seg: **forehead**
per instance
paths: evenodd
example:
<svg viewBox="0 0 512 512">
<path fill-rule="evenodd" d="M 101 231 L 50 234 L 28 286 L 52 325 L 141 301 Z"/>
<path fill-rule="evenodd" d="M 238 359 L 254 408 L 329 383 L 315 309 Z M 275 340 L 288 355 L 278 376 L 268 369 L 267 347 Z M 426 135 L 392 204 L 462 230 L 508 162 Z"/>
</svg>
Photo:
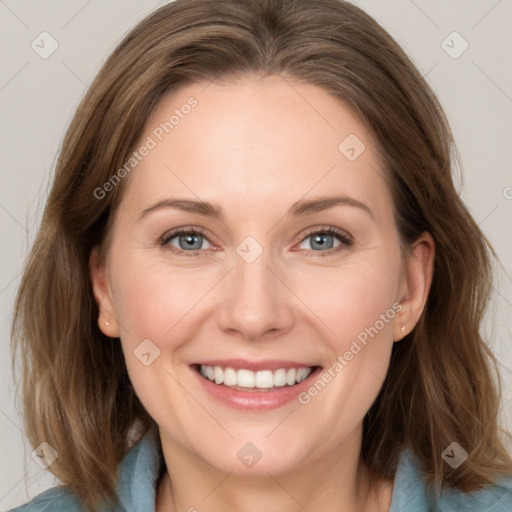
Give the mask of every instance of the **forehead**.
<svg viewBox="0 0 512 512">
<path fill-rule="evenodd" d="M 383 208 L 389 205 L 390 199 L 370 132 L 348 107 L 317 86 L 290 81 L 279 76 L 249 78 L 227 83 L 198 83 L 186 86 L 164 98 L 149 118 L 136 150 L 145 145 L 151 148 L 140 160 L 131 175 L 125 199 L 133 208 L 143 209 L 149 201 L 178 196 L 230 203 L 234 209 L 245 210 L 251 206 L 273 205 L 280 201 L 286 207 L 304 196 L 342 193 Z"/>
</svg>

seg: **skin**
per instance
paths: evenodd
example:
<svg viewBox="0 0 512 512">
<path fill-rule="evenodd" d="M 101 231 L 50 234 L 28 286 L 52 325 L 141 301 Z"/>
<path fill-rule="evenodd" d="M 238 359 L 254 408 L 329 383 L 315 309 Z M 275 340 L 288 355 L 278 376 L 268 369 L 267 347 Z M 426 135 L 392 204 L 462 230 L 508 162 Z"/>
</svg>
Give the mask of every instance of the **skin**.
<svg viewBox="0 0 512 512">
<path fill-rule="evenodd" d="M 392 201 L 370 132 L 348 108 L 319 87 L 273 77 L 248 77 L 233 83 L 194 84 L 166 96 L 150 118 L 141 142 L 192 95 L 199 104 L 141 161 L 129 177 L 113 226 L 112 241 L 104 264 L 93 250 L 90 263 L 94 294 L 100 308 L 99 325 L 107 336 L 120 337 L 131 382 L 141 401 L 158 424 L 167 470 L 158 486 L 156 510 L 241 511 L 388 511 L 394 482 L 383 480 L 379 489 L 369 489 L 364 465 L 360 460 L 363 418 L 379 392 L 388 368 L 392 346 L 412 330 L 422 313 L 431 283 L 434 243 L 428 232 L 419 237 L 407 255 L 402 255 L 392 211 Z M 270 412 L 238 411 L 215 401 L 204 390 L 188 365 L 199 360 L 232 358 L 293 360 L 329 368 L 360 333 L 398 302 L 401 309 L 325 388 L 305 406 L 294 401 Z M 161 200 L 171 197 L 207 200 L 220 205 L 226 214 L 224 221 L 172 208 L 162 208 L 139 219 L 141 212 Z M 367 205 L 374 216 L 355 206 L 343 205 L 302 217 L 286 215 L 295 201 L 330 195 L 346 195 Z M 198 236 L 196 257 L 176 254 L 168 246 L 185 249 L 178 236 L 164 248 L 157 242 L 166 232 L 179 227 L 203 228 L 205 237 Z M 327 248 L 317 248 L 314 236 L 307 236 L 307 229 L 332 227 L 350 235 L 353 244 L 334 251 L 342 242 L 327 235 Z M 261 246 L 264 252 L 250 265 L 236 253 L 237 246 L 250 234 Z M 352 163 L 337 148 L 349 134 L 356 134 L 367 149 Z M 161 353 L 149 367 L 142 364 L 132 353 L 142 340 L 150 338 Z M 257 464 L 248 469 L 235 454 L 249 441 L 263 454 Z"/>
</svg>

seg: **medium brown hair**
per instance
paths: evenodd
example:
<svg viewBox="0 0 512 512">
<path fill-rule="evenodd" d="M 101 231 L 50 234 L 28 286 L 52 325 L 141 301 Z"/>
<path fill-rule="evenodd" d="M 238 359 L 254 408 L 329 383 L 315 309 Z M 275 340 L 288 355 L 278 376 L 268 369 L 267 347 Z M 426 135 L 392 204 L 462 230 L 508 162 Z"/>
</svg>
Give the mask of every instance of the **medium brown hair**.
<svg viewBox="0 0 512 512">
<path fill-rule="evenodd" d="M 500 437 L 498 418 L 501 391 L 497 362 L 478 332 L 491 290 L 493 250 L 459 198 L 451 176 L 459 158 L 446 117 L 435 95 L 399 45 L 378 23 L 353 4 L 338 0 L 177 0 L 158 9 L 129 32 L 105 63 L 80 104 L 65 136 L 39 231 L 29 257 L 17 297 L 13 325 L 13 364 L 18 353 L 22 364 L 22 391 L 26 433 L 34 447 L 45 441 L 59 450 L 59 457 L 49 469 L 92 508 L 105 499 L 114 499 L 117 467 L 130 445 L 128 439 L 133 425 L 140 425 L 139 436 L 156 425 L 136 396 L 127 374 L 120 343 L 104 336 L 97 326 L 98 314 L 87 263 L 93 247 L 109 248 L 105 241 L 128 177 L 100 200 L 93 194 L 122 166 L 140 138 L 148 118 L 165 95 L 191 83 L 277 74 L 284 78 L 319 86 L 353 110 L 372 133 L 393 194 L 395 219 L 405 249 L 424 231 L 430 232 L 436 243 L 433 281 L 425 310 L 412 332 L 393 348 L 389 371 L 379 395 L 364 419 L 362 455 L 373 475 L 394 476 L 400 451 L 408 446 L 423 465 L 428 484 L 456 487 L 464 491 L 475 490 L 503 475 L 512 475 L 512 461 Z M 441 459 L 442 451 L 455 440 L 469 453 L 469 458 L 455 471 Z"/>
</svg>

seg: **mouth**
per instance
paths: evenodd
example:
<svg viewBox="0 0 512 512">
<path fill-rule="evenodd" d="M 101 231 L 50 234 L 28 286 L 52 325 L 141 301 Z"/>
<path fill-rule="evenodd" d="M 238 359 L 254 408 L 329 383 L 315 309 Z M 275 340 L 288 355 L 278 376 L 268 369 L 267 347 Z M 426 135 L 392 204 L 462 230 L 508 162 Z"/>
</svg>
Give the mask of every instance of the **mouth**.
<svg viewBox="0 0 512 512">
<path fill-rule="evenodd" d="M 215 366 L 211 366 L 203 364 L 198 364 L 193 367 L 202 377 L 216 384 L 241 391 L 270 391 L 285 387 L 293 387 L 305 380 L 318 368 L 318 366 L 290 368 L 279 368 L 276 370 L 265 370 L 253 371 L 246 368 L 241 368 L 237 369 L 229 367 Z"/>
<path fill-rule="evenodd" d="M 205 364 L 197 363 L 191 365 L 192 370 L 196 373 L 204 384 L 205 389 L 224 402 L 239 408 L 259 408 L 272 409 L 292 400 L 301 390 L 309 385 L 309 380 L 321 370 L 321 366 L 305 366 L 300 364 L 271 362 L 262 365 L 241 361 L 232 361 L 226 364 L 216 363 Z"/>
</svg>

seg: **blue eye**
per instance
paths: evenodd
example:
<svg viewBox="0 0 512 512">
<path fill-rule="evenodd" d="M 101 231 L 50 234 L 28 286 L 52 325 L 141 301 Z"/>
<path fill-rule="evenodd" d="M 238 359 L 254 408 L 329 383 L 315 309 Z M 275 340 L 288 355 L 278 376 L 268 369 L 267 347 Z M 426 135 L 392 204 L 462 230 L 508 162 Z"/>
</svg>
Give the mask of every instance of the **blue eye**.
<svg viewBox="0 0 512 512">
<path fill-rule="evenodd" d="M 313 230 L 307 233 L 300 243 L 312 238 L 311 248 L 306 251 L 306 256 L 327 256 L 351 246 L 353 242 L 349 236 L 340 230 L 330 227 Z M 161 245 L 180 255 L 197 257 L 202 255 L 202 246 L 205 241 L 211 245 L 201 229 L 193 228 L 180 228 L 180 229 L 164 235 L 159 242 Z M 335 248 L 333 239 L 338 239 L 339 243 Z M 176 243 L 172 242 L 176 239 Z"/>
<path fill-rule="evenodd" d="M 199 256 L 197 249 L 201 249 L 202 243 L 206 238 L 200 230 L 192 229 L 184 229 L 180 229 L 164 236 L 160 245 L 169 247 L 173 250 L 180 254 L 183 254 L 187 256 Z M 177 239 L 178 247 L 170 242 L 175 239 Z"/>
<path fill-rule="evenodd" d="M 311 249 L 309 249 L 307 255 L 310 256 L 327 256 L 351 246 L 353 242 L 350 237 L 341 231 L 330 227 L 323 229 L 318 229 L 308 232 L 302 242 L 311 239 L 310 245 Z M 338 239 L 339 243 L 335 248 L 333 245 L 333 239 Z M 318 247 L 320 250 L 316 250 Z"/>
</svg>

